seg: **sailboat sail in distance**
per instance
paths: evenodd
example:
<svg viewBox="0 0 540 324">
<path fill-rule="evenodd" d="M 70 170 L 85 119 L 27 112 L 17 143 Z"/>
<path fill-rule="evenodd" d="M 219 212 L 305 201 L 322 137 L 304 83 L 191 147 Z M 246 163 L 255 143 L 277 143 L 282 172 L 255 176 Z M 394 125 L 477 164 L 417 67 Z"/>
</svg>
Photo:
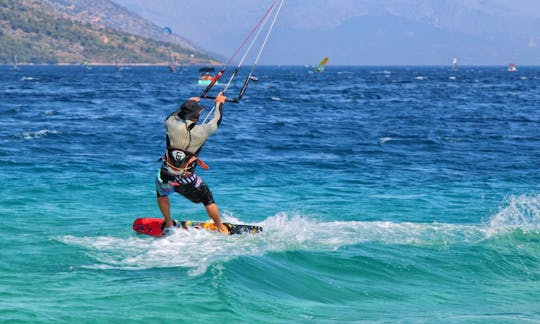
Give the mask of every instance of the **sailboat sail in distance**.
<svg viewBox="0 0 540 324">
<path fill-rule="evenodd" d="M 16 70 L 19 69 L 18 65 L 17 56 L 15 55 L 13 55 L 13 57 L 12 70 Z"/>
<path fill-rule="evenodd" d="M 315 67 L 314 71 L 318 73 L 319 73 L 323 72 L 327 63 L 329 59 L 330 58 L 326 57 Z"/>
<path fill-rule="evenodd" d="M 454 57 L 452 61 L 452 70 L 456 70 L 457 68 L 457 58 Z"/>
<path fill-rule="evenodd" d="M 170 72 L 174 72 L 176 67 L 174 56 L 170 48 L 168 51 L 169 55 L 169 63 L 168 67 Z"/>
</svg>

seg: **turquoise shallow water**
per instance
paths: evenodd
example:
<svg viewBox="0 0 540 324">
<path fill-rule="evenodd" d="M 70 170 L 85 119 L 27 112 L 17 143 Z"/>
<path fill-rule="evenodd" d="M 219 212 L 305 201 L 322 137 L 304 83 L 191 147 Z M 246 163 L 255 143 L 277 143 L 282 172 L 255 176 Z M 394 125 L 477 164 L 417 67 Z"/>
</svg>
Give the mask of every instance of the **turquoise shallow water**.
<svg viewBox="0 0 540 324">
<path fill-rule="evenodd" d="M 186 98 L 200 93 L 195 67 L 171 75 L 166 68 L 131 68 L 116 72 L 112 67 L 23 67 L 15 71 L 0 67 L 0 319 L 10 322 L 303 322 L 540 322 L 540 112 L 540 68 L 526 66 L 511 74 L 502 67 L 471 67 L 452 72 L 445 68 L 411 67 L 329 67 L 323 74 L 314 74 L 304 67 L 261 67 L 242 104 L 227 104 L 222 126 L 200 154 L 211 170 L 199 172 L 211 188 L 226 221 L 263 225 L 262 235 L 224 236 L 200 231 L 178 232 L 164 239 L 137 236 L 130 227 L 136 216 L 159 216 L 152 183 L 164 145 L 162 120 Z M 177 196 L 171 199 L 176 219 L 207 220 L 203 208 Z"/>
</svg>

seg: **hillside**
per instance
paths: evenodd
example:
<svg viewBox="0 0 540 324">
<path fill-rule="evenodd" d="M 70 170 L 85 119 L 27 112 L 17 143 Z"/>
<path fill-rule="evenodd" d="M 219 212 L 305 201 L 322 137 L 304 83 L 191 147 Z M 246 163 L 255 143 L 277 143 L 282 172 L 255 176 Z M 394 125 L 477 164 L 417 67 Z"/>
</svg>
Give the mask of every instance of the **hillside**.
<svg viewBox="0 0 540 324">
<path fill-rule="evenodd" d="M 127 9 L 109 0 L 39 0 L 39 2 L 49 7 L 68 18 L 76 20 L 84 23 L 88 22 L 94 25 L 111 28 L 118 31 L 136 35 L 156 40 L 173 43 L 181 46 L 189 50 L 198 51 L 204 51 L 185 39 L 175 34 L 164 33 L 163 26 L 158 26 Z M 32 1 L 37 3 L 37 0 Z"/>
<path fill-rule="evenodd" d="M 98 7 L 93 7 L 93 14 L 89 14 L 88 7 L 78 7 L 74 5 L 75 0 L 54 1 L 50 0 L 0 0 L 0 64 L 11 64 L 15 57 L 20 64 L 79 64 L 84 61 L 97 64 L 112 64 L 117 56 L 119 64 L 168 64 L 168 49 L 174 53 L 175 61 L 180 64 L 213 64 L 218 63 L 208 55 L 186 42 L 183 46 L 182 39 L 168 43 L 161 39 L 152 39 L 113 29 L 106 24 L 107 19 L 101 19 L 95 14 L 103 11 Z M 142 22 L 136 23 L 137 19 L 123 19 L 130 22 L 134 26 L 138 26 Z M 161 29 L 146 21 L 148 29 Z M 104 5 L 107 1 L 100 0 L 89 2 Z M 75 13 L 79 9 L 87 14 L 78 13 L 76 20 Z M 70 8 L 73 12 L 66 11 L 57 8 Z M 85 21 L 81 17 L 94 17 Z M 104 12 L 122 12 L 109 10 Z M 150 31 L 148 36 L 152 35 Z"/>
</svg>

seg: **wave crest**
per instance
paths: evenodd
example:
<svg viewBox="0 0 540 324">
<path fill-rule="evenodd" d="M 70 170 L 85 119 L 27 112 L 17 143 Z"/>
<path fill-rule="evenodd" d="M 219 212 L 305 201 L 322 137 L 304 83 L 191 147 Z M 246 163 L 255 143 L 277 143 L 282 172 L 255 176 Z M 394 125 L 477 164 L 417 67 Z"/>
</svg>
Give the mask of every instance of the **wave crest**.
<svg viewBox="0 0 540 324">
<path fill-rule="evenodd" d="M 522 242 L 521 235 L 516 236 L 516 231 L 534 236 L 526 240 L 536 240 L 539 232 L 540 195 L 509 196 L 508 202 L 485 224 L 414 223 L 410 222 L 399 223 L 386 221 L 344 221 L 322 222 L 298 214 L 278 213 L 255 225 L 263 226 L 264 230 L 261 234 L 227 236 L 202 230 L 176 230 L 172 235 L 159 239 L 131 234 L 127 237 L 114 237 L 110 236 L 92 237 L 61 236 L 54 239 L 66 244 L 79 246 L 86 250 L 87 255 L 97 262 L 90 268 L 136 270 L 160 267 L 186 267 L 189 275 L 204 274 L 210 265 L 243 256 L 258 256 L 271 252 L 298 251 L 334 251 L 342 247 L 365 243 L 374 243 L 388 245 L 411 245 L 438 248 L 459 244 L 481 244 L 486 241 L 490 244 L 514 245 Z M 246 223 L 230 215 L 224 215 L 224 221 L 236 223 Z"/>
</svg>

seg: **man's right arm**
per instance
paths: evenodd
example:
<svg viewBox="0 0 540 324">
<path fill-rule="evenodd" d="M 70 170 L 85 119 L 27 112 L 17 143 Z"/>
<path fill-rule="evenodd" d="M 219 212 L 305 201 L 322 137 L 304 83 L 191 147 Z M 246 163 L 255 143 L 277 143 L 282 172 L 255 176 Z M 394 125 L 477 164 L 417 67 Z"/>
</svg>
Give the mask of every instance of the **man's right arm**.
<svg viewBox="0 0 540 324">
<path fill-rule="evenodd" d="M 206 130 L 208 135 L 210 135 L 217 131 L 218 126 L 220 125 L 222 120 L 223 106 L 225 102 L 226 98 L 222 93 L 221 91 L 215 99 L 214 98 L 215 106 L 213 114 L 212 119 L 208 121 L 208 122 L 202 125 L 205 129 Z"/>
</svg>

